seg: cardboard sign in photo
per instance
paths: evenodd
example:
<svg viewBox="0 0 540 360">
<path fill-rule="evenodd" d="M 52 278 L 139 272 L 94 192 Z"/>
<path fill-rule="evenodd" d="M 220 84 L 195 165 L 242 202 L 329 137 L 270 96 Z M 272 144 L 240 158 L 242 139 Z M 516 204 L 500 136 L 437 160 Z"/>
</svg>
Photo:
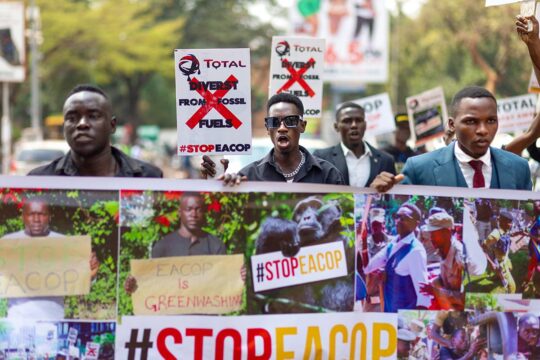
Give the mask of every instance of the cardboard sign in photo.
<svg viewBox="0 0 540 360">
<path fill-rule="evenodd" d="M 242 254 L 230 255 L 190 256 L 162 258 L 146 260 L 131 260 L 131 272 L 137 281 L 138 288 L 132 295 L 134 313 L 138 315 L 213 314 L 224 314 L 240 309 L 242 302 L 242 293 L 244 286 L 241 276 L 241 269 L 243 265 L 243 258 Z"/>
<path fill-rule="evenodd" d="M 251 94 L 250 71 L 250 49 L 197 49 L 183 50 L 177 49 L 174 51 L 178 140 L 177 155 L 209 155 L 213 154 L 226 155 L 251 154 Z"/>
<path fill-rule="evenodd" d="M 85 295 L 90 292 L 90 267 L 89 262 L 91 250 L 90 246 L 91 241 L 89 236 L 71 236 L 67 237 L 39 237 L 15 239 L 5 239 L 0 242 L 0 297 L 12 298 L 46 296 Z"/>
</svg>

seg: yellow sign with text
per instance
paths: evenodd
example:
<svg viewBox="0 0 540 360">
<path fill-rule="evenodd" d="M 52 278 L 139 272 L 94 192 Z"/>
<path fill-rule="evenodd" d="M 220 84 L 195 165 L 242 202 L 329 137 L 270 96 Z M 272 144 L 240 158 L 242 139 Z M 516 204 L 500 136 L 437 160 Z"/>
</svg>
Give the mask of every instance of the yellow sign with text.
<svg viewBox="0 0 540 360">
<path fill-rule="evenodd" d="M 132 295 L 133 307 L 135 315 L 164 315 L 187 314 L 224 314 L 241 309 L 244 284 L 241 274 L 243 266 L 243 254 L 231 255 L 191 256 L 174 257 L 144 260 L 131 260 L 131 275 L 137 280 L 137 289 Z"/>
<path fill-rule="evenodd" d="M 17 239 L 1 239 L 0 244 L 0 297 L 11 298 L 46 296 L 84 295 L 89 293 L 91 279 L 89 262 L 91 251 L 91 240 L 89 236 L 67 236 L 65 237 L 36 237 Z"/>
</svg>

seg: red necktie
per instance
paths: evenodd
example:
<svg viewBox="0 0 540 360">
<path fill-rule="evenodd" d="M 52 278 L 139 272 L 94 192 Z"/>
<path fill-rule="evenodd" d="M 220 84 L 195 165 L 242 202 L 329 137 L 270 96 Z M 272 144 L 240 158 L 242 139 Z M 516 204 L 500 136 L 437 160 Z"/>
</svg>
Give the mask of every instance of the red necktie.
<svg viewBox="0 0 540 360">
<path fill-rule="evenodd" d="M 469 162 L 470 166 L 474 169 L 473 182 L 473 188 L 484 188 L 485 186 L 485 180 L 482 172 L 482 168 L 483 162 L 479 160 L 472 160 L 470 161 Z"/>
</svg>

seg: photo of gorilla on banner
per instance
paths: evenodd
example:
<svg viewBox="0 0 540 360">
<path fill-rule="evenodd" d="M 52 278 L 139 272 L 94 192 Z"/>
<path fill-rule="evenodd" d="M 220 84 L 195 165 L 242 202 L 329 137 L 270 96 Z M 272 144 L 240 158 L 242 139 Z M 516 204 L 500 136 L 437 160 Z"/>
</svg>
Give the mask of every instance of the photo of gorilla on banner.
<svg viewBox="0 0 540 360">
<path fill-rule="evenodd" d="M 40 320 L 85 319 L 116 319 L 116 291 L 118 240 L 117 222 L 118 212 L 118 196 L 116 191 L 64 190 L 30 190 L 11 188 L 2 188 L 0 194 L 0 299 L 0 317 Z"/>
<path fill-rule="evenodd" d="M 353 198 L 352 194 L 328 194 L 324 195 L 271 193 L 273 194 L 254 194 L 259 198 L 253 200 L 255 207 L 247 220 L 253 230 L 247 241 L 255 245 L 250 250 L 250 273 L 248 277 L 248 314 L 285 313 L 298 313 L 352 311 L 354 304 L 354 245 Z"/>
<path fill-rule="evenodd" d="M 436 310 L 443 309 L 464 310 L 464 294 L 462 280 L 465 271 L 469 271 L 473 268 L 472 261 L 465 250 L 466 245 L 462 235 L 463 211 L 462 198 L 401 195 L 363 195 L 357 194 L 355 205 L 357 261 L 356 294 L 355 310 L 366 312 L 396 312 L 403 309 L 425 309 Z"/>
<path fill-rule="evenodd" d="M 523 298 L 538 298 L 540 294 L 540 288 L 538 288 L 540 251 L 540 201 L 525 201 L 475 198 L 465 200 L 466 218 L 471 219 L 464 224 L 464 235 L 473 240 L 481 249 L 475 257 L 483 259 L 485 271 L 469 278 L 466 282 L 466 290 L 477 293 L 493 293 L 522 294 Z"/>
</svg>

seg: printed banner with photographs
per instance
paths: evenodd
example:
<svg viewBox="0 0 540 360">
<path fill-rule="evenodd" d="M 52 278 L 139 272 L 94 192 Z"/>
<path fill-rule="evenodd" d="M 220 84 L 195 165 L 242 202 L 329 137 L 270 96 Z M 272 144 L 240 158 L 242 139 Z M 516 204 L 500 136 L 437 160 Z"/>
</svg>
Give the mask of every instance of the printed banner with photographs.
<svg viewBox="0 0 540 360">
<path fill-rule="evenodd" d="M 440 138 L 444 135 L 445 125 L 448 121 L 448 116 L 444 93 L 442 87 L 438 87 L 410 97 L 406 97 L 406 104 L 411 130 L 411 135 L 416 147 L 421 146 L 434 139 Z"/>
<path fill-rule="evenodd" d="M 393 359 L 416 328 L 409 316 L 406 327 L 396 325 L 397 314 L 407 309 L 423 323 L 422 337 L 438 315 L 450 311 L 474 313 L 475 318 L 456 337 L 471 346 L 490 355 L 534 354 L 540 347 L 534 344 L 499 347 L 481 327 L 496 320 L 479 319 L 478 311 L 489 312 L 517 333 L 539 318 L 540 302 L 540 195 L 534 192 L 483 189 L 481 199 L 474 189 L 406 186 L 396 186 L 390 194 L 373 194 L 370 189 L 309 184 L 246 183 L 237 189 L 224 188 L 220 182 L 143 179 L 77 179 L 78 190 L 72 189 L 73 180 L 42 176 L 38 189 L 32 178 L 0 177 L 0 238 L 7 242 L 19 239 L 57 241 L 59 248 L 71 249 L 73 239 L 89 238 L 90 249 L 80 250 L 79 272 L 90 272 L 89 294 L 70 295 L 54 292 L 0 300 L 0 315 L 9 324 L 25 319 L 24 324 L 8 326 L 12 333 L 32 333 L 28 344 L 21 346 L 19 334 L 11 338 L 0 331 L 0 352 L 13 355 L 22 349 L 48 349 L 48 360 L 60 354 L 88 358 L 114 348 L 115 321 L 125 316 L 116 339 L 118 358 L 132 358 L 167 350 L 177 356 L 192 352 L 193 341 L 182 343 L 176 339 L 200 336 L 205 351 L 252 351 L 259 355 L 276 346 L 287 356 L 364 354 Z M 37 259 L 53 274 L 71 269 L 70 257 L 56 249 L 54 256 L 36 245 Z M 40 267 L 13 276 L 1 283 L 16 288 L 34 290 Z M 0 257 L 0 275 L 18 263 L 24 270 L 26 257 L 16 254 L 7 259 Z M 430 354 L 441 353 L 441 344 L 425 344 Z M 89 330 L 75 328 L 67 323 L 82 321 Z M 455 331 L 439 330 L 442 337 L 450 340 Z M 60 341 L 53 328 L 67 336 L 67 340 Z M 249 348 L 250 336 L 257 345 Z M 538 342 L 539 332 L 530 331 Z M 203 315 L 223 314 L 218 318 Z M 512 318 L 502 312 L 516 313 Z M 428 310 L 429 316 L 417 310 Z"/>
<path fill-rule="evenodd" d="M 326 39 L 325 68 L 325 81 L 333 83 L 385 83 L 388 78 L 388 65 L 389 53 L 388 49 L 389 29 L 389 16 L 384 1 L 366 0 L 345 0 L 341 1 L 321 0 L 295 0 L 290 10 L 291 28 L 291 33 L 300 36 L 310 36 Z"/>
<path fill-rule="evenodd" d="M 397 336 L 395 315 L 365 314 L 361 317 L 348 313 L 337 313 L 333 314 L 301 314 L 291 315 L 222 317 L 196 316 L 183 317 L 181 321 L 163 317 L 124 317 L 116 338 L 118 359 L 170 359 L 174 358 L 221 359 L 225 356 L 237 359 L 320 359 L 325 358 L 336 359 L 395 359 Z"/>
<path fill-rule="evenodd" d="M 183 156 L 202 155 L 251 154 L 251 112 L 250 49 L 176 49 L 174 53 L 178 143 L 177 154 Z"/>
<path fill-rule="evenodd" d="M 38 359 L 42 360 L 57 359 L 63 359 L 109 360 L 118 359 L 115 354 L 116 322 L 79 322 L 75 321 L 47 320 L 34 322 L 28 319 L 9 319 L 0 321 L 0 359 Z"/>
</svg>

